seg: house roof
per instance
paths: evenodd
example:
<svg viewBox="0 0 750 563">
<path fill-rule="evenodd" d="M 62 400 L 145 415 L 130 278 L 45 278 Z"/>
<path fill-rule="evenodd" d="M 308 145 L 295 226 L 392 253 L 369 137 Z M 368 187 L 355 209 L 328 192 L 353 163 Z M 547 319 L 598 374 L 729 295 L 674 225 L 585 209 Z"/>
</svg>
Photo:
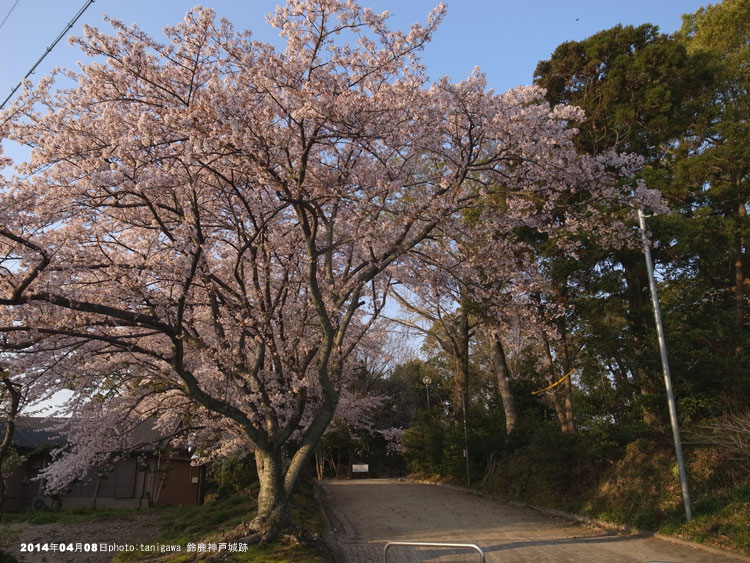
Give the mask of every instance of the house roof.
<svg viewBox="0 0 750 563">
<path fill-rule="evenodd" d="M 65 444 L 67 440 L 65 433 L 57 428 L 62 426 L 66 420 L 62 418 L 36 417 L 19 417 L 16 421 L 16 426 L 13 437 L 12 444 L 16 447 L 26 449 L 35 450 L 45 446 L 59 446 Z M 155 428 L 156 420 L 150 419 L 137 425 L 132 432 L 132 439 L 138 451 L 153 451 L 164 447 L 165 436 Z M 0 420 L 0 435 L 4 431 L 5 423 Z"/>
<path fill-rule="evenodd" d="M 15 429 L 12 441 L 13 446 L 25 449 L 35 450 L 45 446 L 58 446 L 63 445 L 66 441 L 65 435 L 54 428 L 64 420 L 57 418 L 33 417 L 19 417 L 16 421 Z M 5 422 L 0 421 L 0 433 L 4 432 L 5 428 Z"/>
</svg>

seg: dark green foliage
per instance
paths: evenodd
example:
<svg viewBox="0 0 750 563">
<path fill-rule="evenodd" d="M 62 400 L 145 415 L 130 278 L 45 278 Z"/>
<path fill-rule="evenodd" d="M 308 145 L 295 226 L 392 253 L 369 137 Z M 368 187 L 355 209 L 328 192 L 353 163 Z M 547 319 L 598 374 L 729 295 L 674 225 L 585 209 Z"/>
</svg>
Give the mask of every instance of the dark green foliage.
<svg viewBox="0 0 750 563">
<path fill-rule="evenodd" d="M 402 437 L 402 443 L 405 448 L 404 456 L 410 471 L 426 475 L 440 475 L 466 478 L 466 463 L 464 457 L 465 440 L 462 419 L 455 420 L 436 409 L 421 412 L 416 423 L 405 431 Z M 503 414 L 498 407 L 491 409 L 471 408 L 468 415 L 468 440 L 472 478 L 476 478 L 485 470 L 488 460 L 492 454 L 504 450 L 506 437 L 503 429 Z"/>
<path fill-rule="evenodd" d="M 444 417 L 436 415 L 437 411 L 425 411 L 418 418 L 416 423 L 404 431 L 401 441 L 405 449 L 404 456 L 411 471 L 427 475 L 452 474 L 445 470 L 445 465 L 452 466 L 452 462 L 446 464 L 445 460 L 451 457 L 451 449 L 446 442 L 446 434 L 448 430 Z"/>
<path fill-rule="evenodd" d="M 587 111 L 575 140 L 579 149 L 594 154 L 611 149 L 636 153 L 645 159 L 642 176 L 650 186 L 660 188 L 673 214 L 648 220 L 660 282 L 660 293 L 676 393 L 689 421 L 718 415 L 729 404 L 738 409 L 750 391 L 748 302 L 750 290 L 747 242 L 750 238 L 750 223 L 747 218 L 750 198 L 750 156 L 746 122 L 748 111 L 748 72 L 737 71 L 749 64 L 747 0 L 731 0 L 686 18 L 685 28 L 675 36 L 662 35 L 654 25 L 617 26 L 584 40 L 561 44 L 548 60 L 538 63 L 534 82 L 547 88 L 550 104 L 573 103 Z M 567 324 L 581 351 L 579 358 L 589 407 L 600 400 L 610 408 L 600 414 L 630 426 L 634 412 L 649 423 L 664 427 L 667 423 L 660 369 L 642 254 L 637 249 L 599 250 L 594 241 L 585 241 L 579 262 L 551 255 L 549 269 L 554 279 L 564 280 L 568 302 L 576 307 Z"/>
<path fill-rule="evenodd" d="M 446 377 L 446 370 L 442 363 L 444 358 L 436 357 L 428 361 L 414 360 L 396 366 L 392 373 L 380 383 L 381 393 L 393 399 L 389 409 L 383 409 L 383 413 L 379 418 L 379 426 L 386 428 L 394 427 L 403 429 L 414 423 L 417 419 L 421 410 L 427 408 L 427 390 L 423 381 L 424 377 L 428 376 L 431 381 L 429 389 L 431 405 L 437 405 L 445 403 L 450 397 L 449 383 Z"/>
<path fill-rule="evenodd" d="M 696 516 L 702 516 L 717 512 L 724 509 L 733 504 L 738 503 L 750 503 L 750 484 L 746 484 L 722 493 L 713 497 L 704 498 L 695 503 L 694 510 Z"/>
<path fill-rule="evenodd" d="M 207 475 L 206 484 L 208 493 L 213 493 L 223 497 L 246 489 L 257 482 L 257 469 L 253 453 L 242 457 L 237 457 L 215 461 L 207 465 Z"/>
<path fill-rule="evenodd" d="M 534 74 L 535 83 L 547 88 L 547 98 L 553 104 L 572 103 L 586 110 L 586 119 L 579 125 L 578 148 L 590 153 L 597 153 L 611 148 L 650 156 L 652 161 L 666 149 L 660 144 L 682 133 L 686 116 L 694 114 L 696 108 L 692 103 L 695 92 L 702 89 L 709 69 L 688 56 L 685 46 L 678 41 L 659 32 L 657 27 L 645 24 L 638 27 L 618 26 L 598 33 L 583 41 L 562 43 L 549 60 L 539 62 Z"/>
<path fill-rule="evenodd" d="M 508 498 L 548 507 L 560 507 L 568 505 L 572 499 L 579 499 L 584 491 L 590 486 L 595 474 L 595 469 L 584 438 L 579 435 L 562 433 L 555 421 L 537 424 L 532 428 L 527 425 L 525 435 L 514 437 L 512 444 L 504 453 L 493 474 L 487 482 L 487 488 Z"/>
</svg>

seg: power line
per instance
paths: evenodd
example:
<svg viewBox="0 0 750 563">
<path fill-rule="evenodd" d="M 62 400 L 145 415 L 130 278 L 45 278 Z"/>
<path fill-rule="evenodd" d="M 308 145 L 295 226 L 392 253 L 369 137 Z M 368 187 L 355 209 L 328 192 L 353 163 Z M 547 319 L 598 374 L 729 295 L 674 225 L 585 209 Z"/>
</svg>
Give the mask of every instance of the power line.
<svg viewBox="0 0 750 563">
<path fill-rule="evenodd" d="M 15 2 L 8 12 L 5 17 L 0 24 L 0 29 L 3 29 L 2 28 L 14 10 L 17 5 L 20 1 L 21 0 L 16 0 Z"/>
<path fill-rule="evenodd" d="M 50 45 L 43 54 L 31 68 L 19 83 L 14 87 L 9 95 L 0 105 L 1 110 L 22 84 L 24 80 L 30 76 L 34 72 L 37 67 L 52 50 L 56 45 L 75 24 L 77 21 L 94 1 L 95 0 L 87 0 L 86 2 L 73 18 L 60 33 L 54 41 Z"/>
</svg>

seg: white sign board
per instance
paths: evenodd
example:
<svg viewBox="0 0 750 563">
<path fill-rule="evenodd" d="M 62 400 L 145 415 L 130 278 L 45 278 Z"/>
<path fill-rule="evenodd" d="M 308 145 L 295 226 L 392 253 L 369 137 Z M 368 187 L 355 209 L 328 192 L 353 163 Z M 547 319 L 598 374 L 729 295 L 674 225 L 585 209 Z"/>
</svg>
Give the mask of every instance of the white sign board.
<svg viewBox="0 0 750 563">
<path fill-rule="evenodd" d="M 367 464 L 353 464 L 352 467 L 352 472 L 355 473 L 368 473 L 369 471 L 369 465 Z"/>
</svg>

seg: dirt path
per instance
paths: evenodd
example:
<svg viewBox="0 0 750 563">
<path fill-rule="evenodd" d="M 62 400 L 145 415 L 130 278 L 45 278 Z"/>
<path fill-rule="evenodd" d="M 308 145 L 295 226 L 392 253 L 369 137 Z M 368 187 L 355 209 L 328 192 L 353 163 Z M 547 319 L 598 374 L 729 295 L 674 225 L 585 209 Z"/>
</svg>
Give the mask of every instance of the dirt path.
<svg viewBox="0 0 750 563">
<path fill-rule="evenodd" d="M 475 543 L 485 550 L 487 562 L 517 563 L 546 562 L 565 563 L 646 562 L 653 561 L 691 563 L 720 563 L 737 562 L 734 558 L 655 539 L 629 535 L 619 535 L 543 515 L 533 510 L 516 507 L 447 488 L 388 480 L 354 480 L 350 481 L 327 481 L 323 483 L 324 498 L 341 556 L 348 563 L 376 563 L 383 560 L 383 548 L 388 541 L 424 541 L 458 543 Z M 422 561 L 478 561 L 480 556 L 476 552 L 453 549 L 391 547 L 389 551 L 388 563 L 408 563 Z"/>
</svg>

